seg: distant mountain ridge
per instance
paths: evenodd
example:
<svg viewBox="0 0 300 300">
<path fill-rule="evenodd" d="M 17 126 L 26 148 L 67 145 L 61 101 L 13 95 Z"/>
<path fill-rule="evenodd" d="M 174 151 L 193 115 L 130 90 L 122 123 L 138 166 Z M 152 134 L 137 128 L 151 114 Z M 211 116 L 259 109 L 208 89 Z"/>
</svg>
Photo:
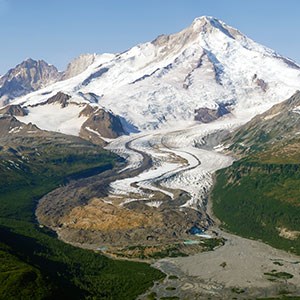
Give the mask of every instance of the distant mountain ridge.
<svg viewBox="0 0 300 300">
<path fill-rule="evenodd" d="M 49 64 L 42 60 L 34 60 L 30 58 L 19 64 L 14 68 L 10 69 L 7 73 L 0 78 L 0 105 L 6 105 L 13 99 L 39 89 L 47 85 L 57 81 L 61 78 L 61 74 L 55 66 Z"/>
<path fill-rule="evenodd" d="M 96 54 L 83 54 L 71 61 L 68 65 L 65 71 L 60 71 L 54 66 L 49 64 L 43 60 L 36 60 L 29 58 L 25 60 L 7 72 L 7 73 L 0 77 L 0 106 L 7 105 L 15 98 L 22 96 L 56 82 L 61 80 L 65 80 L 73 77 L 81 73 L 94 62 Z"/>
</svg>

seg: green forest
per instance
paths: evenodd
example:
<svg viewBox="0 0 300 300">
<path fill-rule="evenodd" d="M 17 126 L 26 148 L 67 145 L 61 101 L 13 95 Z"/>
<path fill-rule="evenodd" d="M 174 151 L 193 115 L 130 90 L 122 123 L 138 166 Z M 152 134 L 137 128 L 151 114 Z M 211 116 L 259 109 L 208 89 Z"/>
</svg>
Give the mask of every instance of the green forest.
<svg viewBox="0 0 300 300">
<path fill-rule="evenodd" d="M 216 183 L 211 194 L 213 202 L 213 210 L 215 214 L 222 222 L 222 226 L 226 229 L 237 234 L 248 238 L 259 239 L 275 247 L 280 248 L 300 255 L 300 235 L 296 232 L 300 232 L 300 164 L 294 163 L 284 163 L 284 159 L 275 163 L 268 163 L 263 160 L 261 155 L 255 155 L 244 158 L 227 168 L 218 171 L 216 175 Z M 288 238 L 279 233 L 282 231 L 292 233 L 291 237 Z"/>
</svg>

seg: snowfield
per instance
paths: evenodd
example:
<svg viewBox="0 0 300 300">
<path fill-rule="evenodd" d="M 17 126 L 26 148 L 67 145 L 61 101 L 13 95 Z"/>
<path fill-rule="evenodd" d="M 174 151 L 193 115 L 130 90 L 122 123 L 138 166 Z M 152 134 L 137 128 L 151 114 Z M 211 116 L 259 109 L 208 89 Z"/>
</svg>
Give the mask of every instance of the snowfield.
<svg viewBox="0 0 300 300">
<path fill-rule="evenodd" d="M 80 129 L 82 125 L 87 119 L 87 117 L 78 117 L 80 113 L 83 109 L 83 105 L 73 105 L 71 104 L 62 109 L 60 104 L 50 104 L 48 105 L 43 105 L 29 108 L 29 114 L 25 116 L 18 116 L 17 118 L 18 120 L 27 124 L 31 122 L 36 125 L 41 129 L 51 131 L 61 132 L 66 134 L 75 135 L 79 135 Z"/>
</svg>

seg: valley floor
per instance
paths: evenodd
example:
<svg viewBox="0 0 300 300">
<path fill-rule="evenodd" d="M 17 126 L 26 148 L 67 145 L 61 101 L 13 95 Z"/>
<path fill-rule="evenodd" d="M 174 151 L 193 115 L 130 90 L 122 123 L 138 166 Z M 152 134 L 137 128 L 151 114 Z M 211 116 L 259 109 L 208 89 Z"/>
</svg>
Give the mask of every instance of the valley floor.
<svg viewBox="0 0 300 300">
<path fill-rule="evenodd" d="M 153 287 L 150 291 L 156 293 L 159 297 L 176 296 L 180 299 L 234 299 L 254 299 L 264 297 L 277 297 L 283 294 L 299 295 L 300 291 L 299 285 L 300 279 L 299 269 L 300 261 L 300 257 L 273 248 L 261 242 L 243 238 L 227 233 L 218 231 L 220 235 L 226 239 L 225 245 L 218 248 L 213 251 L 205 252 L 187 257 L 179 258 L 166 258 L 155 263 L 154 266 L 170 276 L 166 279 Z M 139 299 L 147 299 L 145 296 Z M 169 279 L 173 277 L 176 276 L 176 279 Z"/>
</svg>

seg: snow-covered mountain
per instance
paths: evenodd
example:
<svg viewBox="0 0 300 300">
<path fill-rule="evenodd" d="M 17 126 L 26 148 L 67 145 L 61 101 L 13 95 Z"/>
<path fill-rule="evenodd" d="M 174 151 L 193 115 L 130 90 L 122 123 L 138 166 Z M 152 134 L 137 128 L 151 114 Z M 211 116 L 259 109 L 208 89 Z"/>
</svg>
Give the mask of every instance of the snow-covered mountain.
<svg viewBox="0 0 300 300">
<path fill-rule="evenodd" d="M 184 121 L 192 122 L 199 114 L 199 109 L 208 108 L 200 111 L 201 115 L 207 111 L 213 118 L 220 116 L 219 111 L 230 112 L 235 116 L 247 112 L 248 118 L 266 110 L 275 104 L 291 96 L 300 86 L 300 68 L 296 63 L 257 43 L 247 37 L 237 30 L 212 17 L 202 17 L 194 20 L 191 26 L 178 33 L 169 35 L 161 35 L 153 41 L 138 45 L 120 54 L 106 54 L 81 57 L 69 67 L 70 75 L 67 79 L 53 84 L 15 100 L 14 104 L 20 104 L 27 107 L 31 106 L 25 122 L 32 122 L 43 128 L 38 113 L 34 113 L 35 105 L 43 103 L 59 92 L 69 95 L 72 103 L 90 104 L 95 107 L 99 106 L 111 111 L 136 127 L 140 130 L 153 129 Z M 75 122 L 83 124 L 83 120 L 76 118 L 65 108 L 61 108 L 62 122 Z M 49 109 L 48 113 L 52 114 L 54 110 Z M 48 108 L 44 107 L 46 114 Z"/>
<path fill-rule="evenodd" d="M 55 82 L 61 78 L 61 73 L 54 66 L 49 64 L 42 60 L 37 61 L 30 58 L 24 61 L 8 71 L 7 73 L 0 78 L 0 105 L 4 105 L 8 103 L 13 99 L 39 89 L 47 85 Z"/>
</svg>

